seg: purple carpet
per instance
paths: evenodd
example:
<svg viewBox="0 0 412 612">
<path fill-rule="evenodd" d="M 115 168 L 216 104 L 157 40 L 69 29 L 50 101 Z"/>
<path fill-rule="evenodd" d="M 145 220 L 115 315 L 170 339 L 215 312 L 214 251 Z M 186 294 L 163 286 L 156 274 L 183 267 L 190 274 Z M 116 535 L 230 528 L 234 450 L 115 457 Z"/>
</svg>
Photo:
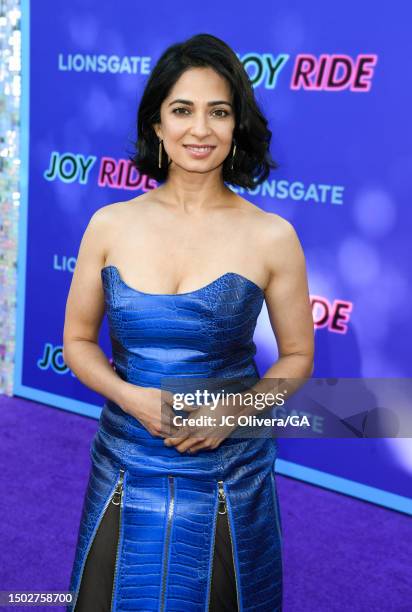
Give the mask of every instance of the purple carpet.
<svg viewBox="0 0 412 612">
<path fill-rule="evenodd" d="M 90 467 L 89 446 L 99 423 L 95 420 L 27 400 L 0 396 L 1 516 L 0 533 L 1 537 L 0 591 L 66 591 L 68 587 L 83 499 Z M 412 611 L 412 519 L 408 516 L 282 476 L 277 476 L 284 541 L 284 612 L 349 612 L 390 611 L 407 612 Z M 61 606 L 36 606 L 34 610 L 64 610 Z M 12 606 L 0 610 L 27 610 L 31 608 Z"/>
</svg>

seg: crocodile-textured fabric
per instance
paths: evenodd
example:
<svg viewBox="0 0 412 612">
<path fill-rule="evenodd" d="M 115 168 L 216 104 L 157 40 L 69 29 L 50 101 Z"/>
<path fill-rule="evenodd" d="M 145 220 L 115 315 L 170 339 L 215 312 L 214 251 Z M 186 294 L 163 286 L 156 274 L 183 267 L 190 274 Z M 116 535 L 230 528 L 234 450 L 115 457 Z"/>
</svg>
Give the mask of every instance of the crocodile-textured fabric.
<svg viewBox="0 0 412 612">
<path fill-rule="evenodd" d="M 210 598 L 216 519 L 219 506 L 218 481 L 222 481 L 230 530 L 239 612 L 276 612 L 282 609 L 282 583 L 281 524 L 275 479 L 276 441 L 270 438 L 227 437 L 217 449 L 198 451 L 192 455 L 164 445 L 162 438 L 150 434 L 139 421 L 110 400 L 106 400 L 99 421 L 99 427 L 91 446 L 91 471 L 84 501 L 70 586 L 75 595 L 68 611 L 73 612 L 87 555 L 98 527 L 120 481 L 123 486 L 120 507 L 120 523 L 116 566 L 112 598 L 112 611 L 207 612 Z M 264 300 L 264 292 L 254 282 L 237 273 L 228 272 L 198 290 L 179 294 L 152 294 L 140 291 L 126 284 L 116 266 L 108 265 L 101 270 L 115 369 L 121 378 L 137 385 L 162 388 L 162 377 L 227 378 L 258 377 L 253 338 L 256 322 Z"/>
</svg>

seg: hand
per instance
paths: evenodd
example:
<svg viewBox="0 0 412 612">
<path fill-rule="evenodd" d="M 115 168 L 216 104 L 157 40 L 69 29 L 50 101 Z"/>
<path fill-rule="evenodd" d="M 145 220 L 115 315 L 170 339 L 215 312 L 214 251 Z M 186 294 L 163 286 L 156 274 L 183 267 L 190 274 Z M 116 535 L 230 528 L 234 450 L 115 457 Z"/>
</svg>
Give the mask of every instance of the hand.
<svg viewBox="0 0 412 612">
<path fill-rule="evenodd" d="M 178 428 L 172 424 L 172 419 L 174 415 L 171 405 L 173 397 L 172 393 L 158 388 L 138 386 L 127 382 L 121 404 L 123 410 L 137 419 L 153 436 L 166 438 L 166 437 L 177 434 Z"/>
<path fill-rule="evenodd" d="M 201 406 L 193 411 L 189 415 L 183 414 L 183 418 L 191 418 L 202 419 L 202 425 L 190 425 L 186 423 L 181 426 L 176 436 L 168 436 L 164 441 L 165 446 L 173 446 L 180 452 L 187 452 L 191 453 L 201 450 L 212 450 L 216 448 L 238 427 L 237 419 L 240 409 L 234 405 L 226 405 L 218 404 L 214 410 L 211 410 L 209 405 Z M 231 416 L 231 424 L 227 423 L 221 424 L 222 417 L 226 417 Z M 205 420 L 207 416 L 213 419 L 209 425 Z"/>
</svg>

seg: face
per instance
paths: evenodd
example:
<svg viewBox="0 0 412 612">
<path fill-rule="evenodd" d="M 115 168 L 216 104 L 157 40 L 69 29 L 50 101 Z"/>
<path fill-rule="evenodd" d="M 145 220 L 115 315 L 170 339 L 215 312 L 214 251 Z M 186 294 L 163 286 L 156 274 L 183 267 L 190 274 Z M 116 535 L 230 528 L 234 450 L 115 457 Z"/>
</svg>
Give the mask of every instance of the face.
<svg viewBox="0 0 412 612">
<path fill-rule="evenodd" d="M 191 172 L 208 172 L 219 167 L 231 151 L 235 118 L 229 84 L 223 77 L 209 67 L 191 68 L 185 71 L 174 85 L 168 96 L 163 102 L 160 109 L 161 123 L 153 126 L 158 137 L 163 140 L 164 149 L 171 160 L 169 170 L 179 168 Z"/>
</svg>

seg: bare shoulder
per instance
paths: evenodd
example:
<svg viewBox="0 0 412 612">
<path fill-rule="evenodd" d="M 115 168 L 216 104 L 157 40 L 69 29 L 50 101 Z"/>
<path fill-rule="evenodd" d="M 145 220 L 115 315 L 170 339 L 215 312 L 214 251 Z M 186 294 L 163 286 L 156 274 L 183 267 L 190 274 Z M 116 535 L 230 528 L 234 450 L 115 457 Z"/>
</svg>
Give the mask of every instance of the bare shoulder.
<svg viewBox="0 0 412 612">
<path fill-rule="evenodd" d="M 132 199 L 124 201 L 120 201 L 104 205 L 97 209 L 90 218 L 89 227 L 96 239 L 101 240 L 105 247 L 105 250 L 109 247 L 112 240 L 123 227 L 127 226 L 132 216 L 135 216 L 140 207 L 136 207 L 134 204 L 137 200 L 144 199 L 145 193 Z"/>
<path fill-rule="evenodd" d="M 275 213 L 271 212 L 262 211 L 263 215 L 262 218 L 262 222 L 265 228 L 265 233 L 266 239 L 270 242 L 272 246 L 281 244 L 284 246 L 288 245 L 291 246 L 296 245 L 296 241 L 299 241 L 297 233 L 292 223 L 283 217 Z"/>
<path fill-rule="evenodd" d="M 306 265 L 304 252 L 299 237 L 293 224 L 286 219 L 275 213 L 265 212 L 265 227 L 262 231 L 262 238 L 265 245 L 268 256 L 268 266 L 271 273 L 277 275 L 281 274 L 286 275 L 291 273 L 295 274 L 298 269 L 303 270 Z"/>
<path fill-rule="evenodd" d="M 95 225 L 103 227 L 108 224 L 112 225 L 122 221 L 127 215 L 131 209 L 132 204 L 138 199 L 143 197 L 146 194 L 142 194 L 142 196 L 138 196 L 130 200 L 123 201 L 107 204 L 97 209 L 92 215 L 91 220 Z"/>
<path fill-rule="evenodd" d="M 297 234 L 293 225 L 288 220 L 273 212 L 268 212 L 264 210 L 247 200 L 238 196 L 238 201 L 239 207 L 248 217 L 248 222 L 258 231 L 261 238 L 269 242 L 268 246 L 273 246 L 281 241 L 285 243 L 297 241 Z"/>
<path fill-rule="evenodd" d="M 281 273 L 286 273 L 304 265 L 304 255 L 301 243 L 297 233 L 292 223 L 277 213 L 264 211 L 259 207 L 246 200 L 241 198 L 242 202 L 238 203 L 244 210 L 250 230 L 250 235 L 254 237 L 255 253 L 260 252 L 265 263 L 265 267 L 271 275 Z"/>
</svg>

